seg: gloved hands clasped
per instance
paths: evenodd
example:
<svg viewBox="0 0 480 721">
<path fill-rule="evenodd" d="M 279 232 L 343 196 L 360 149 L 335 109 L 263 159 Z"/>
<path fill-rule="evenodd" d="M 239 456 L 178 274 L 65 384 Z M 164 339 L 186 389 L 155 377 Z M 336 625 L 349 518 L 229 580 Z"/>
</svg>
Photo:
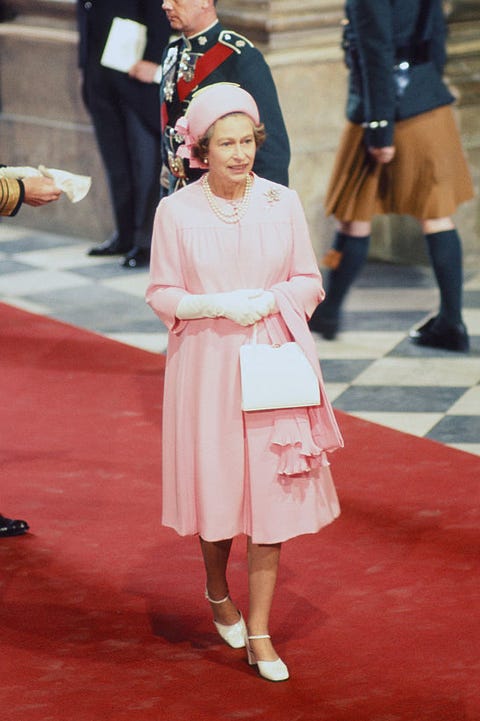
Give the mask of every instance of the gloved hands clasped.
<svg viewBox="0 0 480 721">
<path fill-rule="evenodd" d="M 251 325 L 276 311 L 276 304 L 274 294 L 270 291 L 266 291 L 262 289 L 241 289 L 236 291 L 208 294 L 188 294 L 181 299 L 177 307 L 176 314 L 177 318 L 185 320 L 225 317 L 243 326 Z"/>
</svg>

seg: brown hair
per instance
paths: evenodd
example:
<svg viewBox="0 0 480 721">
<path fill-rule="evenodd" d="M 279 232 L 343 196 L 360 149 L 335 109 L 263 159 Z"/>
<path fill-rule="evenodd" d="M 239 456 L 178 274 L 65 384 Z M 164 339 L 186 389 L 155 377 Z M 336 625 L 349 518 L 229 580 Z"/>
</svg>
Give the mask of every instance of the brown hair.
<svg viewBox="0 0 480 721">
<path fill-rule="evenodd" d="M 205 134 L 197 140 L 191 151 L 193 156 L 194 157 L 202 161 L 207 157 L 210 141 L 213 134 L 215 123 L 213 123 L 207 130 Z M 257 151 L 265 141 L 266 137 L 265 127 L 263 123 L 255 125 L 252 120 L 254 138 Z M 221 117 L 227 117 L 239 115 L 243 115 L 244 113 L 233 112 Z"/>
</svg>

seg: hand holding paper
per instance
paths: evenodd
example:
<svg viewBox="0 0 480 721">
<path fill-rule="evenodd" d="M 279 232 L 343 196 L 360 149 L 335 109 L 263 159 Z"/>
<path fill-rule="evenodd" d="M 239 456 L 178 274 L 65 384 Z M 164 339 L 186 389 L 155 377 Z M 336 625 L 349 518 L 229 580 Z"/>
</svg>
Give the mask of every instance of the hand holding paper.
<svg viewBox="0 0 480 721">
<path fill-rule="evenodd" d="M 72 203 L 78 202 L 84 198 L 90 189 L 91 183 L 91 176 L 80 175 L 57 169 L 48 168 L 41 164 L 38 169 L 30 166 L 12 166 L 0 167 L 0 175 L 4 177 L 15 179 L 22 179 L 38 177 L 46 177 L 53 180 L 57 188 L 64 192 Z"/>
<path fill-rule="evenodd" d="M 91 186 L 91 176 L 80 175 L 57 169 L 47 168 L 41 164 L 38 169 L 44 177 L 49 177 L 54 181 L 56 186 L 64 192 L 72 203 L 76 203 L 83 199 L 87 194 Z"/>
<path fill-rule="evenodd" d="M 100 61 L 102 66 L 123 72 L 128 72 L 136 62 L 142 58 L 145 50 L 147 40 L 146 35 L 147 30 L 146 26 L 135 21 L 118 17 L 114 17 L 107 41 Z"/>
</svg>

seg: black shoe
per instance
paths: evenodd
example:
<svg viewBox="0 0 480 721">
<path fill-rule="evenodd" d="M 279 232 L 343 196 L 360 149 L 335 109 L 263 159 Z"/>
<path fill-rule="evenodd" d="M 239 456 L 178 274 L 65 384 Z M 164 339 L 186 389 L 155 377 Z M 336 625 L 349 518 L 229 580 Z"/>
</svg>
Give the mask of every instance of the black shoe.
<svg viewBox="0 0 480 721">
<path fill-rule="evenodd" d="M 107 256 L 122 255 L 129 251 L 132 245 L 126 245 L 118 240 L 118 238 L 114 236 L 113 238 L 108 239 L 102 243 L 90 249 L 87 254 L 90 256 Z"/>
<path fill-rule="evenodd" d="M 462 322 L 455 325 L 448 325 L 441 317 L 432 317 L 425 324 L 409 333 L 409 338 L 412 343 L 419 345 L 459 352 L 469 352 L 469 337 L 465 326 Z"/>
<path fill-rule="evenodd" d="M 0 538 L 5 537 L 19 536 L 25 534 L 29 530 L 29 526 L 27 522 L 22 520 L 18 520 L 10 519 L 0 515 Z"/>
<path fill-rule="evenodd" d="M 148 267 L 150 262 L 150 251 L 147 249 L 134 246 L 127 254 L 122 262 L 121 261 L 121 266 L 127 268 L 131 268 Z"/>
<path fill-rule="evenodd" d="M 319 333 L 326 340 L 334 340 L 339 330 L 339 320 L 338 316 L 334 317 L 325 317 L 321 316 L 317 309 L 308 322 L 309 327 L 311 331 Z"/>
</svg>

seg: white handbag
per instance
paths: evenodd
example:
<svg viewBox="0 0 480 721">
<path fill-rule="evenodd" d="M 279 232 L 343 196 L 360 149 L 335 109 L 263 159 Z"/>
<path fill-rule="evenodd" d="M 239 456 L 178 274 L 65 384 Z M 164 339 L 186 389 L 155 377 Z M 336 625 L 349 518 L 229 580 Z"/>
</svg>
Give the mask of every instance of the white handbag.
<svg viewBox="0 0 480 721">
<path fill-rule="evenodd" d="M 320 394 L 319 381 L 311 365 L 300 346 L 295 342 L 287 342 L 281 345 L 257 343 L 257 330 L 255 325 L 251 343 L 240 346 L 240 362 L 242 401 L 242 411 L 248 411 L 315 406 L 320 404 Z"/>
</svg>

